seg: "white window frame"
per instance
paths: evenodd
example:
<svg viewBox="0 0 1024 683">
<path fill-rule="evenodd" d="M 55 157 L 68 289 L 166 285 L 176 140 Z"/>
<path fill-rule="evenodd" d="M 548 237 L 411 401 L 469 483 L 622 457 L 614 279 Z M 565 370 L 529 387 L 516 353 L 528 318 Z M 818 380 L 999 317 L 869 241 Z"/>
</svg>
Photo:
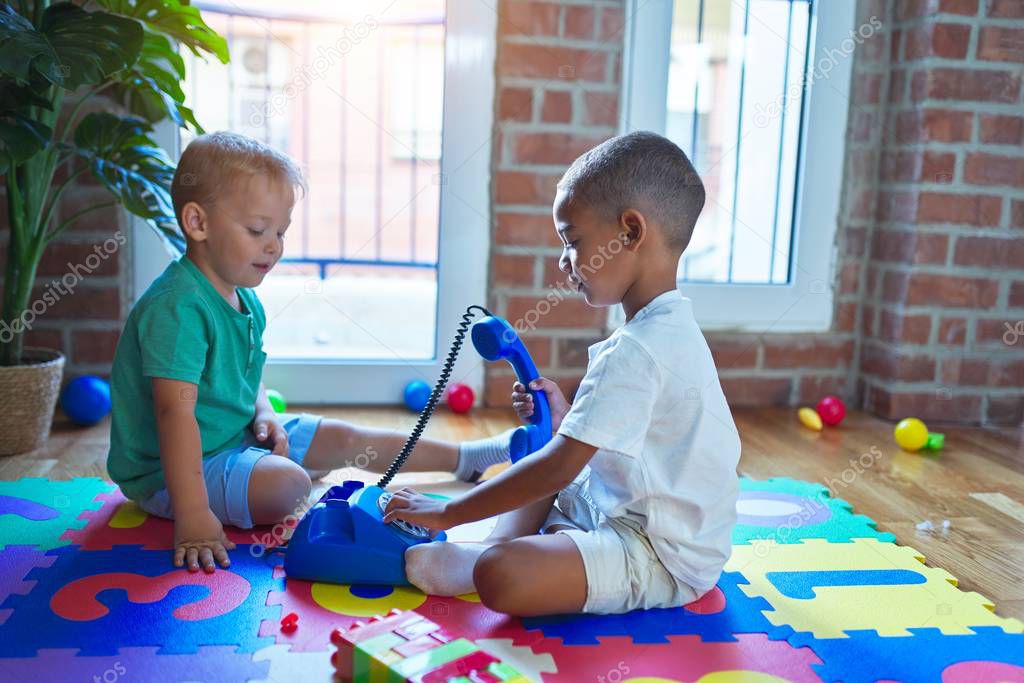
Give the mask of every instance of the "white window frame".
<svg viewBox="0 0 1024 683">
<path fill-rule="evenodd" d="M 436 179 L 440 187 L 440 212 L 435 345 L 434 358 L 421 360 L 385 359 L 294 360 L 269 358 L 264 371 L 263 383 L 282 392 L 291 404 L 401 404 L 404 385 L 414 379 L 422 379 L 432 385 L 440 370 L 462 316 L 469 304 L 487 305 L 487 258 L 490 246 L 490 140 L 492 136 L 495 50 L 497 16 L 484 2 L 449 2 L 446 9 L 445 64 L 441 173 Z M 133 303 L 170 262 L 165 249 L 144 221 L 133 220 Z M 484 362 L 466 343 L 450 379 L 468 384 L 481 397 L 483 392 Z M 180 156 L 178 127 L 166 122 L 157 127 L 157 140 L 175 160 Z"/>
<path fill-rule="evenodd" d="M 802 141 L 798 169 L 798 182 L 793 233 L 794 262 L 789 284 L 704 283 L 678 282 L 679 289 L 692 300 L 696 318 L 702 328 L 762 332 L 828 331 L 833 318 L 835 253 L 834 240 L 838 220 L 845 154 L 845 134 L 848 115 L 852 54 L 829 71 L 827 82 L 809 84 L 804 102 Z M 628 0 L 620 131 L 649 130 L 664 134 L 673 5 L 672 0 Z M 825 58 L 827 48 L 835 49 L 854 34 L 856 2 L 811 2 L 809 67 Z"/>
</svg>

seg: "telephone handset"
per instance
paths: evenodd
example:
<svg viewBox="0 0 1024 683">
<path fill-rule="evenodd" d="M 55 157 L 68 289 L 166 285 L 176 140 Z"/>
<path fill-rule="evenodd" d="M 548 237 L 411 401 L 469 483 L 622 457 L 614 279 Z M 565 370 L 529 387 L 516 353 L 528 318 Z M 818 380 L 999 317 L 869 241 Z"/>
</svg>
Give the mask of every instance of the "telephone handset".
<svg viewBox="0 0 1024 683">
<path fill-rule="evenodd" d="M 511 457 L 513 463 L 538 450 L 552 438 L 552 430 L 550 409 L 545 392 L 529 389 L 530 383 L 540 377 L 538 370 L 523 343 L 509 323 L 501 318 L 490 315 L 472 325 L 471 336 L 474 346 L 479 354 L 488 361 L 506 360 L 511 364 L 519 380 L 530 392 L 533 398 L 534 411 L 529 420 L 531 424 L 522 426 L 516 429 L 512 436 Z"/>
<path fill-rule="evenodd" d="M 525 346 L 509 323 L 480 306 L 470 306 L 464 314 L 440 375 L 405 445 L 375 486 L 365 486 L 363 482 L 351 480 L 330 488 L 302 518 L 285 548 L 284 568 L 289 577 L 313 581 L 346 584 L 410 585 L 405 574 L 404 552 L 411 545 L 447 538 L 443 532 L 432 538 L 428 529 L 399 520 L 383 525 L 383 513 L 392 494 L 384 489 L 400 470 L 413 450 L 444 390 L 476 309 L 486 316 L 472 324 L 471 338 L 478 353 L 488 361 L 505 360 L 511 364 L 520 382 L 526 387 L 540 375 Z M 552 438 L 550 409 L 545 392 L 530 390 L 534 400 L 534 412 L 528 425 L 521 426 L 513 432 L 510 448 L 513 463 L 540 449 Z"/>
</svg>

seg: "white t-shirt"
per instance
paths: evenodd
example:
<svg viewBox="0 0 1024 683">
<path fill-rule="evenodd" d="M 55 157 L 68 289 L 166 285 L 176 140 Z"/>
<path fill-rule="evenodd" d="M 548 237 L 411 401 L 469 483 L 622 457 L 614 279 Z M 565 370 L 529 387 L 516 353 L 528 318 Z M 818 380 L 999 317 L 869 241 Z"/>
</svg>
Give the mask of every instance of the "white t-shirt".
<svg viewBox="0 0 1024 683">
<path fill-rule="evenodd" d="M 598 448 L 591 461 L 590 492 L 598 509 L 609 518 L 627 517 L 644 528 L 658 557 L 673 575 L 699 591 L 711 590 L 731 552 L 731 534 L 735 521 L 739 486 L 736 468 L 740 453 L 740 439 L 721 387 L 709 348 L 693 316 L 691 302 L 675 289 L 658 296 L 608 338 L 590 347 L 588 369 L 571 407 L 557 432 Z"/>
</svg>

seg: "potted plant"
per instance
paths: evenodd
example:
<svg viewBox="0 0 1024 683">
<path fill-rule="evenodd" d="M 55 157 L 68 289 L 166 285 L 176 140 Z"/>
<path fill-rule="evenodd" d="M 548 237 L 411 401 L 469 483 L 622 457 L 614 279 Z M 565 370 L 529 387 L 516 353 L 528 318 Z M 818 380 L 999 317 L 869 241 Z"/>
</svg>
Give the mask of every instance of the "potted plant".
<svg viewBox="0 0 1024 683">
<path fill-rule="evenodd" d="M 4 177 L 9 235 L 0 312 L 0 392 L 5 405 L 0 414 L 0 456 L 35 449 L 48 438 L 65 359 L 58 351 L 25 347 L 22 339 L 34 320 L 53 302 L 45 297 L 30 301 L 37 267 L 45 250 L 72 222 L 93 211 L 117 204 L 151 224 L 174 254 L 183 251 L 183 240 L 177 228 L 168 188 L 175 168 L 171 160 L 152 138 L 153 124 L 169 118 L 179 125 L 203 132 L 186 106 L 181 84 L 186 72 L 176 44 L 184 45 L 198 56 L 214 55 L 222 62 L 228 62 L 227 42 L 209 27 L 187 0 L 94 0 L 81 4 L 40 0 L 25 0 L 0 4 L 0 176 Z M 96 204 L 58 221 L 57 210 L 62 194 L 77 178 L 88 173 L 111 192 L 111 201 Z M 95 110 L 97 103 L 112 111 Z"/>
</svg>

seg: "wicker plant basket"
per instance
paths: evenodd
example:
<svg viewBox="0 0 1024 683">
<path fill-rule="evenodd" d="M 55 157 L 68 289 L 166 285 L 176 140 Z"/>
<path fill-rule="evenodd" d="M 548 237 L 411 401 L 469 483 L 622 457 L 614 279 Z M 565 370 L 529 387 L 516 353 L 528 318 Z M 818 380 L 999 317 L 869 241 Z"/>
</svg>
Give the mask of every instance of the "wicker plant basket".
<svg viewBox="0 0 1024 683">
<path fill-rule="evenodd" d="M 35 449 L 45 443 L 49 436 L 54 412 L 60 389 L 65 358 L 60 352 L 44 348 L 26 347 L 23 353 L 23 365 L 8 367 L 0 366 L 0 396 L 4 397 L 4 406 L 0 413 L 0 456 L 19 454 Z"/>
</svg>

